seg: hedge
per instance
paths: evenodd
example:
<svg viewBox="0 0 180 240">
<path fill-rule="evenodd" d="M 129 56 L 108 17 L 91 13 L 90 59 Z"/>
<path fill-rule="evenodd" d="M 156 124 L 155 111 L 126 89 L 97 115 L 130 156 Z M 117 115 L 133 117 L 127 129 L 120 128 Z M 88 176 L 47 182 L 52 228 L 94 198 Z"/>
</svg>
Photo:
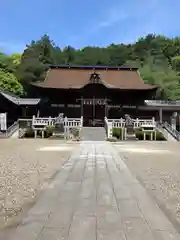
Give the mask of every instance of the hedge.
<svg viewBox="0 0 180 240">
<path fill-rule="evenodd" d="M 53 135 L 54 127 L 55 126 L 48 126 L 44 131 L 44 138 L 48 138 L 52 136 Z M 34 138 L 34 130 L 31 128 L 27 128 L 25 133 L 23 137 L 28 138 Z M 42 132 L 43 131 L 39 130 L 37 132 L 37 137 L 42 137 Z"/>
<path fill-rule="evenodd" d="M 118 139 L 119 140 L 123 139 L 122 138 L 122 130 L 123 132 L 122 128 L 113 128 L 112 132 L 112 136 Z M 136 138 L 139 140 L 144 140 L 144 134 L 141 128 L 137 129 L 135 129 Z M 166 140 L 161 132 L 157 131 L 156 132 L 156 140 L 158 141 L 162 141 Z M 151 135 L 150 133 L 146 133 L 146 140 L 150 140 L 151 139 Z M 154 133 L 153 136 L 153 140 L 155 140 L 154 137 Z"/>
</svg>

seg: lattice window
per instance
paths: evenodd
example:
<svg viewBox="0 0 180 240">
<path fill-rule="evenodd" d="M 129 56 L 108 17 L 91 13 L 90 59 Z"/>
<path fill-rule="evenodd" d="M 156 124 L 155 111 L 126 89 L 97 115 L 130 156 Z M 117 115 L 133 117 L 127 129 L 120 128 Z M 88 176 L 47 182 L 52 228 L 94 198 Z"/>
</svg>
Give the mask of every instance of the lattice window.
<svg viewBox="0 0 180 240">
<path fill-rule="evenodd" d="M 92 73 L 90 76 L 89 82 L 92 83 L 101 83 L 101 80 L 99 74 L 95 73 Z"/>
</svg>

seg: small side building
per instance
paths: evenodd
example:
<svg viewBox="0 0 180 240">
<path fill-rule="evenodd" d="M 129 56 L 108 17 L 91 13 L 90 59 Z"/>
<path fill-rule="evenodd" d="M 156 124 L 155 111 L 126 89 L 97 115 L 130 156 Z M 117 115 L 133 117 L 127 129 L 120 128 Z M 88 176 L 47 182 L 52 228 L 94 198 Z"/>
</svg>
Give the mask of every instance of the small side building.
<svg viewBox="0 0 180 240">
<path fill-rule="evenodd" d="M 38 109 L 39 109 L 40 99 L 34 98 L 21 98 L 9 92 L 2 89 L 0 89 L 0 113 L 6 113 L 6 118 L 7 128 L 13 124 L 19 118 L 32 118 L 33 115 L 37 115 Z"/>
</svg>

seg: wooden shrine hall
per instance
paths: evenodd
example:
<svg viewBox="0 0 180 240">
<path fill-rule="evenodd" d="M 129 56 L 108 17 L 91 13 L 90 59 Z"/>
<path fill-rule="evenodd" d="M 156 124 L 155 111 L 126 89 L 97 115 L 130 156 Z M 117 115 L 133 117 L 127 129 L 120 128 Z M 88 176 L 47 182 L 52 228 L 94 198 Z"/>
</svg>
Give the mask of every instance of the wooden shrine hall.
<svg viewBox="0 0 180 240">
<path fill-rule="evenodd" d="M 157 87 L 145 84 L 141 77 L 137 68 L 118 67 L 96 66 L 75 66 L 63 65 L 59 66 L 50 66 L 45 79 L 43 82 L 32 83 L 32 93 L 31 97 L 41 98 L 40 116 L 56 116 L 62 111 L 66 117 L 75 118 L 83 116 L 85 126 L 103 124 L 105 115 L 108 118 L 118 118 L 122 117 L 127 113 L 134 117 L 151 117 L 158 112 L 156 111 L 144 111 L 147 107 L 144 103 L 144 99 L 153 99 L 155 96 Z"/>
<path fill-rule="evenodd" d="M 137 68 L 98 66 L 77 66 L 61 65 L 59 66 L 50 66 L 48 70 L 44 81 L 31 83 L 29 89 L 28 98 L 20 98 L 10 93 L 4 91 L 0 89 L 0 112 L 2 113 L 6 112 L 9 124 L 19 118 L 32 118 L 33 115 L 41 117 L 57 117 L 59 113 L 64 113 L 64 116 L 71 118 L 78 118 L 83 117 L 83 126 L 98 126 L 104 124 L 104 118 L 115 119 L 124 118 L 125 114 L 129 114 L 133 118 L 137 118 L 148 119 L 154 117 L 159 121 L 168 120 L 174 111 L 180 111 L 180 104 L 174 103 L 168 104 L 167 101 L 165 105 L 162 101 L 152 100 L 155 99 L 157 87 L 145 83 L 141 77 Z"/>
</svg>

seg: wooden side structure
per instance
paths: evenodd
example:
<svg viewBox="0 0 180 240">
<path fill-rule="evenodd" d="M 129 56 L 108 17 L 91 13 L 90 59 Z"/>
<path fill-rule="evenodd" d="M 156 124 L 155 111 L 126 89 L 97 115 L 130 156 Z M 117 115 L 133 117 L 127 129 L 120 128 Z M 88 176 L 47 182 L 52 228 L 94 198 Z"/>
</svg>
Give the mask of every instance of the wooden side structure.
<svg viewBox="0 0 180 240">
<path fill-rule="evenodd" d="M 33 114 L 37 114 L 38 110 L 38 106 L 40 102 L 41 99 L 37 98 L 21 98 L 9 92 L 2 89 L 0 89 L 0 113 L 6 114 L 7 118 L 7 128 L 13 124 L 19 118 L 24 117 L 22 118 L 28 117 L 32 117 Z"/>
</svg>

